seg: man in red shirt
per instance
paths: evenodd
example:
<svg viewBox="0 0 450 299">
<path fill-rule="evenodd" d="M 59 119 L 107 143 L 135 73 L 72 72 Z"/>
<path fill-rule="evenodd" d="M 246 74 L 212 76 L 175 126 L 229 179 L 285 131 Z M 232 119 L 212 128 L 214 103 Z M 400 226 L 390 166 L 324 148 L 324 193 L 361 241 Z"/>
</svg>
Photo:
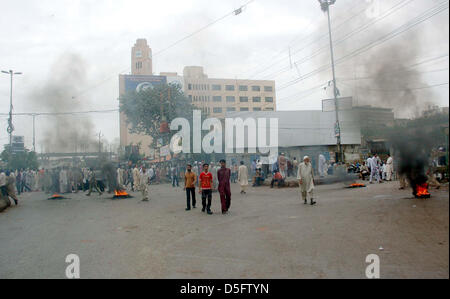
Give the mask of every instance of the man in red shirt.
<svg viewBox="0 0 450 299">
<path fill-rule="evenodd" d="M 222 210 L 222 214 L 226 214 L 228 211 L 230 207 L 231 203 L 231 194 L 230 185 L 231 171 L 230 169 L 226 167 L 226 161 L 221 159 L 220 164 L 221 164 L 221 168 L 219 169 L 217 174 L 219 183 L 218 190 L 220 194 Z"/>
<path fill-rule="evenodd" d="M 204 171 L 200 174 L 199 179 L 199 192 L 201 193 L 202 197 L 202 207 L 203 205 L 202 212 L 208 211 L 207 212 L 208 216 L 213 214 L 211 210 L 212 192 L 212 187 L 213 177 L 211 173 L 209 171 L 209 164 L 204 163 L 203 168 Z M 206 203 L 206 199 L 208 199 L 208 203 Z"/>
</svg>

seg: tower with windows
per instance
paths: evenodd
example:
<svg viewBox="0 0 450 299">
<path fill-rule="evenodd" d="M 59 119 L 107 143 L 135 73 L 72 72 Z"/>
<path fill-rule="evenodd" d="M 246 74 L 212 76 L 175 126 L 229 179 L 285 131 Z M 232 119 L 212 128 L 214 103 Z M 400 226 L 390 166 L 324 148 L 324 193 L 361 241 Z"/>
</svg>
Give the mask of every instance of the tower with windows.
<svg viewBox="0 0 450 299">
<path fill-rule="evenodd" d="M 152 75 L 152 52 L 150 48 L 147 43 L 147 39 L 137 39 L 136 43 L 132 49 L 131 55 L 131 75 Z"/>
</svg>

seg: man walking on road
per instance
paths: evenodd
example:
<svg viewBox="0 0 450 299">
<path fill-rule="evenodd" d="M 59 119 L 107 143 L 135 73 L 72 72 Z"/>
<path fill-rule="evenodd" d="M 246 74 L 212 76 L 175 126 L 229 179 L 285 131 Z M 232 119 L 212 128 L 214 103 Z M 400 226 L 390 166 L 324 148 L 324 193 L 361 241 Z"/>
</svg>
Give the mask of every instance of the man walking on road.
<svg viewBox="0 0 450 299">
<path fill-rule="evenodd" d="M 242 162 L 241 160 L 240 165 L 238 172 L 238 181 L 240 185 L 241 189 L 241 194 L 246 194 L 246 189 L 248 185 L 248 170 L 243 161 Z"/>
<path fill-rule="evenodd" d="M 102 193 L 99 188 L 97 184 L 97 180 L 95 174 L 95 173 L 92 168 L 89 171 L 88 175 L 89 185 L 89 191 L 87 195 L 88 196 L 90 196 L 92 192 L 93 188 L 94 189 L 100 194 L 98 195 L 102 195 Z"/>
<path fill-rule="evenodd" d="M 370 179 L 370 184 L 374 183 L 373 182 L 373 178 L 374 176 L 378 183 L 380 183 L 380 178 L 378 162 L 378 157 L 376 153 L 372 158 L 368 159 L 370 164 L 367 166 L 369 166 L 371 170 Z"/>
<path fill-rule="evenodd" d="M 311 204 L 311 205 L 315 205 L 316 203 L 313 198 L 314 182 L 314 177 L 312 165 L 310 162 L 310 158 L 307 156 L 304 157 L 304 162 L 299 165 L 298 173 L 297 178 L 299 179 L 299 183 L 301 192 L 302 199 L 304 200 L 304 204 L 307 204 L 307 199 L 309 193 Z"/>
<path fill-rule="evenodd" d="M 204 163 L 203 168 L 204 171 L 200 174 L 199 179 L 199 192 L 201 193 L 202 197 L 202 212 L 206 211 L 208 215 L 212 215 L 213 214 L 211 210 L 212 192 L 213 176 L 209 171 L 209 164 L 205 164 Z"/>
<path fill-rule="evenodd" d="M 192 171 L 192 167 L 189 163 L 187 166 L 187 172 L 186 170 L 184 181 L 185 181 L 185 185 L 184 190 L 185 188 L 186 194 L 187 206 L 186 211 L 190 211 L 191 209 L 191 196 L 192 198 L 192 206 L 195 210 L 196 206 L 196 203 L 195 186 L 197 179 L 197 178 L 196 174 Z"/>
<path fill-rule="evenodd" d="M 143 202 L 147 202 L 149 201 L 148 192 L 148 185 L 150 182 L 150 178 L 147 171 L 145 167 L 142 167 L 142 172 L 141 172 L 139 180 L 140 184 L 140 190 L 142 194 L 142 200 Z"/>
<path fill-rule="evenodd" d="M 231 175 L 231 171 L 230 169 L 226 167 L 226 161 L 224 160 L 220 160 L 221 168 L 219 169 L 217 174 L 219 183 L 218 188 L 220 195 L 222 211 L 222 214 L 227 214 L 231 205 L 231 192 L 230 183 Z"/>
</svg>

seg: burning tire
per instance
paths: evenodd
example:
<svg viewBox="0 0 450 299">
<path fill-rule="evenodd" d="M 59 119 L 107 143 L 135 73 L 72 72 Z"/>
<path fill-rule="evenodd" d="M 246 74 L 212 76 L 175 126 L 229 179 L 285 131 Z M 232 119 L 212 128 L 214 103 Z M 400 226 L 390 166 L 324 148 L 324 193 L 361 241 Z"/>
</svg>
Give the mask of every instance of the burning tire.
<svg viewBox="0 0 450 299">
<path fill-rule="evenodd" d="M 431 198 L 431 194 L 428 191 L 429 185 L 426 183 L 422 183 L 424 184 L 419 184 L 414 187 L 413 196 L 414 194 L 415 198 L 422 199 L 426 199 Z"/>
<path fill-rule="evenodd" d="M 113 199 L 122 199 L 131 198 L 132 196 L 128 194 L 125 190 L 115 190 L 114 193 Z"/>
<path fill-rule="evenodd" d="M 50 197 L 49 196 L 48 200 L 61 200 L 66 198 L 61 195 L 56 193 L 54 194 Z"/>
</svg>

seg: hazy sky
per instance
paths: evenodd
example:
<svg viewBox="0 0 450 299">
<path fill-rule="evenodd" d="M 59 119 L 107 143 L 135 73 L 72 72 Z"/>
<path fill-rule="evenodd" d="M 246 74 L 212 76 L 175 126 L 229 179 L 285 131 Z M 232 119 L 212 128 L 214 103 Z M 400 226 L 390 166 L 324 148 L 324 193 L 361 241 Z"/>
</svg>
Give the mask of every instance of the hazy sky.
<svg viewBox="0 0 450 299">
<path fill-rule="evenodd" d="M 62 78 L 72 91 L 60 100 L 73 111 L 116 109 L 118 105 L 118 74 L 130 72 L 130 49 L 137 38 L 146 38 L 155 53 L 242 5 L 245 0 L 168 0 L 164 1 L 142 0 L 40 0 L 1 0 L 2 16 L 0 20 L 0 68 L 5 71 L 11 69 L 25 73 L 14 80 L 14 112 L 38 112 L 55 111 L 45 105 L 37 90 Z M 241 15 L 228 17 L 189 39 L 166 51 L 154 56 L 154 72 L 182 72 L 184 65 L 202 65 L 209 77 L 267 79 L 276 80 L 278 104 L 280 110 L 321 109 L 321 99 L 330 95 L 320 87 L 332 78 L 329 69 L 312 76 L 308 74 L 329 62 L 326 34 L 326 18 L 316 0 L 256 0 L 246 6 Z M 348 59 L 337 65 L 338 86 L 343 96 L 354 96 L 364 102 L 375 97 L 375 89 L 368 91 L 373 94 L 366 99 L 364 88 L 371 84 L 357 78 L 374 76 L 372 68 L 367 67 L 367 62 L 373 63 L 385 58 L 393 46 L 397 55 L 404 50 L 408 59 L 397 66 L 393 63 L 391 72 L 419 63 L 414 69 L 419 72 L 406 81 L 419 101 L 430 101 L 442 106 L 448 106 L 448 84 L 428 89 L 420 89 L 425 86 L 448 83 L 448 9 L 392 39 Z M 375 1 L 353 0 L 338 0 L 332 11 L 335 40 L 346 39 L 336 45 L 336 60 L 341 58 L 382 37 L 444 1 L 440 0 L 383 0 Z M 95 126 L 92 135 L 101 131 L 110 143 L 119 137 L 118 112 L 85 116 L 68 116 L 74 122 L 82 122 L 91 117 Z M 26 146 L 31 149 L 32 135 L 31 117 L 17 116 L 14 120 L 17 135 L 25 135 Z M 1 73 L 0 80 L 1 114 L 9 111 L 9 77 Z M 68 57 L 77 57 L 73 60 L 85 75 L 84 80 L 71 81 L 70 67 L 65 71 L 61 62 Z M 46 128 L 53 123 L 51 117 L 38 117 L 36 121 L 37 151 Z M 0 117 L 0 145 L 8 142 L 6 115 Z M 391 14 L 376 20 L 391 10 Z M 395 11 L 397 4 L 405 5 Z"/>
</svg>

